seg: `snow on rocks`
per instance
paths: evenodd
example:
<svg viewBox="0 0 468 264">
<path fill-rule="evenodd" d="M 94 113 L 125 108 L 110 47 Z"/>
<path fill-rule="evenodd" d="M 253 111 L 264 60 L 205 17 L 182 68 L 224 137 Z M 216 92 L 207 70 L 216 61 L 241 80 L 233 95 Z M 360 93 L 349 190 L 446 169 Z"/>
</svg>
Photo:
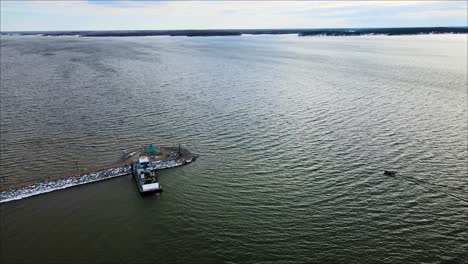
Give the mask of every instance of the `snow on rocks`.
<svg viewBox="0 0 468 264">
<path fill-rule="evenodd" d="M 33 185 L 6 190 L 0 192 L 0 203 L 5 202 L 16 200 L 40 194 L 84 184 L 98 181 L 108 179 L 115 177 L 126 175 L 130 173 L 130 165 L 126 165 L 121 167 L 115 168 L 106 169 L 99 171 L 84 174 L 68 178 L 54 180 L 33 184 Z"/>
</svg>

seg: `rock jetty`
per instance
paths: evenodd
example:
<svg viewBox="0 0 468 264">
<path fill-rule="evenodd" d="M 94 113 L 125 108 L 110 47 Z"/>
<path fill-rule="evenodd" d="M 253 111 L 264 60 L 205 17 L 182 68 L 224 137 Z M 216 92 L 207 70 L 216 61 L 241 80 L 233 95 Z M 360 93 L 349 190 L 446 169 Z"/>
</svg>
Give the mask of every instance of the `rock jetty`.
<svg viewBox="0 0 468 264">
<path fill-rule="evenodd" d="M 21 199 L 32 196 L 72 187 L 84 184 L 100 181 L 130 174 L 131 172 L 131 165 L 138 156 L 145 155 L 149 156 L 157 170 L 172 168 L 188 164 L 194 161 L 198 157 L 185 149 L 178 147 L 172 147 L 158 146 L 156 152 L 148 153 L 144 147 L 139 148 L 123 156 L 121 160 L 109 165 L 90 169 L 74 174 L 64 176 L 50 177 L 46 177 L 43 181 L 37 182 L 20 182 L 2 186 L 0 190 L 0 203 Z"/>
</svg>

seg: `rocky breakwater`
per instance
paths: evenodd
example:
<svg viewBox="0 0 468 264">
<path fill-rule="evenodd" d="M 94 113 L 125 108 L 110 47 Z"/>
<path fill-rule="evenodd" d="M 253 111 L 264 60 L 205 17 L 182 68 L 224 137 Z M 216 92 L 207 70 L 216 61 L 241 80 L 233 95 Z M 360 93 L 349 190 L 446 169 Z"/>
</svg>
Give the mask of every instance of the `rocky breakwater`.
<svg viewBox="0 0 468 264">
<path fill-rule="evenodd" d="M 100 181 L 126 175 L 131 174 L 131 166 L 130 164 L 134 162 L 136 158 L 142 155 L 149 155 L 156 169 L 166 169 L 186 165 L 196 160 L 197 156 L 185 149 L 178 147 L 159 147 L 157 152 L 153 153 L 146 153 L 144 148 L 137 149 L 125 155 L 121 160 L 109 165 L 85 170 L 79 173 L 45 178 L 41 181 L 35 182 L 20 182 L 12 184 L 2 184 L 0 191 L 0 203 L 5 202 L 22 199 L 36 195 L 50 192 L 84 184 Z"/>
</svg>

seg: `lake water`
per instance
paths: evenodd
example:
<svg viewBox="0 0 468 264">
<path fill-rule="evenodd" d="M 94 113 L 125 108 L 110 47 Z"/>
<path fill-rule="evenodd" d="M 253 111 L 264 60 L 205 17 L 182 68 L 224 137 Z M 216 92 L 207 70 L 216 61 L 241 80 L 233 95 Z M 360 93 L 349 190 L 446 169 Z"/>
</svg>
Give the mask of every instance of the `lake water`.
<svg viewBox="0 0 468 264">
<path fill-rule="evenodd" d="M 304 263 L 467 263 L 468 227 L 467 78 L 467 34 L 457 35 L 329 37 L 257 36 L 193 38 L 181 37 L 80 38 L 76 37 L 1 36 L 1 177 L 4 184 L 74 171 L 76 161 L 80 169 L 114 162 L 125 151 L 144 144 L 182 145 L 201 156 L 194 164 L 161 172 L 162 194 L 141 197 L 131 177 L 127 176 L 1 204 L 1 263 Z M 397 170 L 397 177 L 384 176 L 382 170 Z"/>
</svg>

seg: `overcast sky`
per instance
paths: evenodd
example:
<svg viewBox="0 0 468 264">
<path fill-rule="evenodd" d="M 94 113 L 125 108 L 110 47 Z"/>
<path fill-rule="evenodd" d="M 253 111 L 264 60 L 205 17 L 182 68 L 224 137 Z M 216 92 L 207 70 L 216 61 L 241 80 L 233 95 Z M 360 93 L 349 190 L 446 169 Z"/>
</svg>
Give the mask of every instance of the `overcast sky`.
<svg viewBox="0 0 468 264">
<path fill-rule="evenodd" d="M 260 28 L 322 28 L 345 27 L 399 27 L 422 26 L 467 26 L 467 1 L 437 1 L 433 2 L 419 1 L 317 1 L 313 2 L 299 1 L 271 1 L 246 1 L 240 2 L 218 1 L 185 2 L 181 1 L 166 2 L 144 1 L 9 1 L 1 0 L 1 31 L 34 30 L 131 30 L 154 29 L 237 29 Z"/>
</svg>

